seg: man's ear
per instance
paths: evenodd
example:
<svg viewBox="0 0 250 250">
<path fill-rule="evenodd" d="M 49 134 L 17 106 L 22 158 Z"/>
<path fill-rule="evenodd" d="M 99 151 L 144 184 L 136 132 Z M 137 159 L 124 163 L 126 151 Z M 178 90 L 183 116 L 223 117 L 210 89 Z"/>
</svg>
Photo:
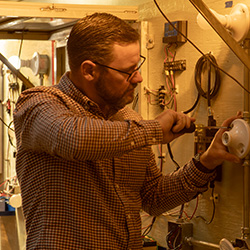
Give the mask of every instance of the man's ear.
<svg viewBox="0 0 250 250">
<path fill-rule="evenodd" d="M 90 81 L 94 80 L 97 75 L 96 66 L 96 64 L 89 60 L 85 60 L 87 61 L 82 62 L 81 67 L 81 73 L 84 78 L 89 81 Z"/>
</svg>

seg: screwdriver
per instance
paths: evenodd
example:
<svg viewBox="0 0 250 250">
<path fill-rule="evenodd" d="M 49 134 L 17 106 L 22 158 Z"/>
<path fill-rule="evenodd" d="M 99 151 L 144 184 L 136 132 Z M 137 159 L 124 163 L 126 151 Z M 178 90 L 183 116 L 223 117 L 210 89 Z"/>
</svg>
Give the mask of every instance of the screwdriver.
<svg viewBox="0 0 250 250">
<path fill-rule="evenodd" d="M 197 127 L 197 129 L 210 129 L 208 130 L 215 129 L 231 129 L 231 127 L 221 126 L 199 126 L 201 127 Z M 181 132 L 186 133 L 192 133 L 196 130 L 196 126 L 195 123 L 191 122 L 191 124 L 189 128 L 185 128 L 182 130 L 181 131 Z"/>
<path fill-rule="evenodd" d="M 197 128 L 200 129 L 210 129 L 208 130 L 213 129 L 231 129 L 231 127 L 221 126 L 201 126 Z"/>
<path fill-rule="evenodd" d="M 181 133 L 193 133 L 195 131 L 196 127 L 196 126 L 192 121 L 189 128 L 186 128 L 186 127 L 179 132 Z"/>
</svg>

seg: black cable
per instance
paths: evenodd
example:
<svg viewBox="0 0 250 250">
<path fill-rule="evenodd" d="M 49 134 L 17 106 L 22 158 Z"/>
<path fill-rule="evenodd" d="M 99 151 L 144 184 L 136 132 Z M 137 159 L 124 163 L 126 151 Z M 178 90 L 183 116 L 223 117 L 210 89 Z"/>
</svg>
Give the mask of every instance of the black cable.
<svg viewBox="0 0 250 250">
<path fill-rule="evenodd" d="M 169 154 L 171 159 L 175 164 L 177 166 L 176 170 L 177 170 L 181 167 L 179 165 L 174 159 L 170 145 L 170 143 L 167 144 Z"/>
<path fill-rule="evenodd" d="M 21 61 L 21 54 L 22 50 L 23 40 L 24 32 L 22 32 L 21 42 L 20 43 L 18 55 L 18 57 Z M 17 76 L 18 75 L 15 75 L 16 79 L 16 83 L 18 78 Z M 17 70 L 19 70 L 18 68 Z"/>
<path fill-rule="evenodd" d="M 210 61 L 207 61 L 208 72 L 208 76 L 206 77 L 208 77 L 207 84 L 207 95 L 208 107 L 211 107 L 211 98 L 210 94 L 211 88 L 211 65 Z M 219 84 L 220 86 L 220 82 L 219 80 Z M 215 82 L 217 82 L 216 80 Z M 216 87 L 216 84 L 215 85 Z"/>
<path fill-rule="evenodd" d="M 0 116 L 0 121 L 10 130 L 14 132 L 14 129 L 10 128 L 9 125 L 8 126 Z"/>
<path fill-rule="evenodd" d="M 204 56 L 206 55 L 191 41 L 191 40 L 179 30 L 178 30 L 166 16 L 160 8 L 156 0 L 154 0 L 154 2 L 156 6 L 162 15 L 168 22 L 173 28 L 174 29 L 178 31 L 178 33 L 182 35 L 196 50 Z M 221 68 L 217 65 L 213 64 L 212 60 L 211 62 L 218 70 L 219 70 L 236 82 L 237 84 L 249 94 L 250 94 L 250 91 L 243 86 L 238 80 Z"/>
<path fill-rule="evenodd" d="M 157 157 L 160 159 L 160 169 L 161 173 L 163 169 L 163 162 L 164 156 L 162 154 L 162 148 L 163 146 L 164 145 L 160 144 L 160 156 Z"/>
<path fill-rule="evenodd" d="M 200 98 L 200 94 L 198 93 L 197 97 L 195 102 L 191 108 L 183 112 L 184 114 L 188 114 L 189 113 L 195 109 L 198 103 Z"/>
<path fill-rule="evenodd" d="M 179 215 L 179 219 L 181 219 L 183 214 L 184 208 L 184 204 L 182 204 L 181 207 Z"/>
<path fill-rule="evenodd" d="M 215 215 L 215 208 L 214 193 L 214 181 L 212 181 L 211 183 L 210 181 L 211 193 L 212 201 L 213 209 L 211 218 L 208 222 L 203 216 L 196 216 L 196 218 L 200 218 L 206 222 L 204 223 L 208 225 L 212 223 Z"/>
<path fill-rule="evenodd" d="M 211 100 L 218 92 L 221 84 L 220 77 L 220 73 L 218 69 L 218 67 L 210 67 L 216 65 L 217 65 L 217 63 L 215 57 L 209 53 L 199 58 L 196 64 L 195 69 L 195 84 L 198 91 L 198 95 L 196 100 L 193 106 L 189 109 L 187 109 L 189 110 L 182 112 L 186 114 L 189 113 L 193 110 L 194 110 L 198 103 L 201 96 L 207 99 L 208 101 L 208 105 L 210 108 L 211 104 Z M 202 87 L 202 77 L 206 69 L 208 69 L 208 74 L 207 91 L 204 91 Z M 214 82 L 212 90 L 211 88 L 211 76 L 214 71 Z M 209 63 L 213 60 L 213 64 Z"/>
<path fill-rule="evenodd" d="M 148 235 L 150 232 L 151 231 L 156 219 L 156 216 L 154 216 L 152 220 L 152 222 L 145 230 L 142 235 L 143 236 Z"/>
<path fill-rule="evenodd" d="M 16 147 L 13 143 L 10 135 L 8 131 L 8 138 L 11 145 L 11 147 L 12 145 L 15 149 Z M 8 126 L 8 130 L 14 131 L 10 126 L 12 125 L 13 121 L 11 121 Z"/>
<path fill-rule="evenodd" d="M 209 53 L 199 58 L 196 64 L 195 69 L 195 84 L 198 91 L 199 95 L 207 99 L 208 101 L 208 105 L 210 108 L 211 104 L 210 101 L 218 92 L 221 84 L 220 77 L 220 73 L 217 67 L 212 67 L 214 68 L 210 67 L 218 64 L 217 63 L 215 57 Z M 202 77 L 207 68 L 208 74 L 207 91 L 203 90 L 202 85 Z M 211 84 L 211 75 L 213 71 L 214 73 L 214 82 L 215 83 Z M 210 61 L 211 62 L 212 60 L 213 64 L 211 65 Z M 213 85 L 212 89 L 211 85 Z"/>
</svg>

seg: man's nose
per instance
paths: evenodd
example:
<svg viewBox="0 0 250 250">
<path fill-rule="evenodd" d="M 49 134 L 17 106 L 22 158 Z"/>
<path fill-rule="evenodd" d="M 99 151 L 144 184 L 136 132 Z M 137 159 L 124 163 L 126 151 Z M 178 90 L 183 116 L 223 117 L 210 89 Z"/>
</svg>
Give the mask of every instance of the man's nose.
<svg viewBox="0 0 250 250">
<path fill-rule="evenodd" d="M 143 79 L 140 72 L 138 71 L 137 70 L 131 78 L 130 81 L 132 83 L 140 83 L 144 80 Z"/>
</svg>

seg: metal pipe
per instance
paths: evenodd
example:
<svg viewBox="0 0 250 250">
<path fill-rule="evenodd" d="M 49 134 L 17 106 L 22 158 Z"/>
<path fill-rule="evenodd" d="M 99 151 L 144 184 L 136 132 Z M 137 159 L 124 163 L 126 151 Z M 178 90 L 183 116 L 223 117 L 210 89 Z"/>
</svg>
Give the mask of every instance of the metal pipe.
<svg viewBox="0 0 250 250">
<path fill-rule="evenodd" d="M 250 70 L 246 67 L 244 67 L 244 86 L 249 92 L 250 88 Z M 249 95 L 245 90 L 244 92 L 244 111 L 250 111 L 250 100 Z M 248 56 L 250 56 L 250 40 L 245 39 L 243 47 L 244 48 Z"/>
<path fill-rule="evenodd" d="M 250 177 L 250 168 L 249 170 L 250 164 L 250 155 L 248 154 L 244 160 L 243 167 L 243 219 L 242 234 L 242 238 L 245 239 L 249 239 L 249 234 L 250 236 L 249 229 L 249 207 L 250 199 L 249 194 L 250 196 L 249 189 L 250 183 L 249 185 Z M 244 112 L 243 115 L 243 119 L 247 121 L 249 125 L 249 121 L 250 117 L 249 112 Z"/>
<path fill-rule="evenodd" d="M 248 239 L 249 237 L 249 165 L 250 167 L 249 160 L 249 154 L 245 159 L 243 165 L 243 219 L 242 234 L 242 238 L 244 239 Z"/>
<path fill-rule="evenodd" d="M 220 249 L 220 246 L 217 244 L 215 244 L 211 243 L 198 240 L 197 240 L 192 237 L 189 237 L 184 239 L 190 246 L 192 246 L 205 247 L 209 249 Z"/>
</svg>

